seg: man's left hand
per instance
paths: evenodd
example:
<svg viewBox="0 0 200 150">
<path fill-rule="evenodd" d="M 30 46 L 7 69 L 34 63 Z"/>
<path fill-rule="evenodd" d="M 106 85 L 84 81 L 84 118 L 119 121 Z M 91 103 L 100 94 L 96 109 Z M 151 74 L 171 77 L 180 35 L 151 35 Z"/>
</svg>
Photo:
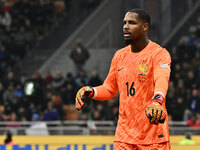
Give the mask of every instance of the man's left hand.
<svg viewBox="0 0 200 150">
<path fill-rule="evenodd" d="M 147 117 L 149 118 L 150 124 L 154 124 L 158 125 L 160 123 L 164 123 L 166 116 L 165 110 L 164 109 L 162 105 L 162 103 L 164 98 L 160 95 L 159 96 L 158 94 L 154 96 L 151 102 L 146 108 L 145 112 Z"/>
</svg>

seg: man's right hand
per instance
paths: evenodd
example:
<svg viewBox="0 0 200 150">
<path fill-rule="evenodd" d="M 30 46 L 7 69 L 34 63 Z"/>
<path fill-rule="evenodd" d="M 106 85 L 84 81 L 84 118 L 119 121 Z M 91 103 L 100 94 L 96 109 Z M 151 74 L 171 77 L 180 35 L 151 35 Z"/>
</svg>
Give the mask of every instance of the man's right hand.
<svg viewBox="0 0 200 150">
<path fill-rule="evenodd" d="M 83 87 L 77 92 L 75 102 L 76 100 L 75 106 L 76 104 L 76 109 L 79 110 L 81 110 L 85 103 L 88 99 L 89 98 L 93 97 L 94 95 L 94 89 L 92 87 L 88 86 L 85 86 Z"/>
</svg>

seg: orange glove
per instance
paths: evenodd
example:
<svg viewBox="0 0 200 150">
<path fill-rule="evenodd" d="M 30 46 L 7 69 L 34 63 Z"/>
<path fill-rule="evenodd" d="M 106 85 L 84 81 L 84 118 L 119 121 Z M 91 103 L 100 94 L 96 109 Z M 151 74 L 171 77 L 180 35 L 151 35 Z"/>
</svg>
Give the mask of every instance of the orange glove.
<svg viewBox="0 0 200 150">
<path fill-rule="evenodd" d="M 76 100 L 75 106 L 76 104 L 76 109 L 79 110 L 83 109 L 82 108 L 85 104 L 86 100 L 87 100 L 92 97 L 94 96 L 94 89 L 92 87 L 88 86 L 85 86 L 83 87 L 77 92 L 75 102 Z"/>
<path fill-rule="evenodd" d="M 146 108 L 145 112 L 147 117 L 149 118 L 150 124 L 154 124 L 158 125 L 160 123 L 164 123 L 166 116 L 165 110 L 164 109 L 162 105 L 162 103 L 164 99 L 162 95 L 156 94 L 153 98 L 151 102 Z"/>
</svg>

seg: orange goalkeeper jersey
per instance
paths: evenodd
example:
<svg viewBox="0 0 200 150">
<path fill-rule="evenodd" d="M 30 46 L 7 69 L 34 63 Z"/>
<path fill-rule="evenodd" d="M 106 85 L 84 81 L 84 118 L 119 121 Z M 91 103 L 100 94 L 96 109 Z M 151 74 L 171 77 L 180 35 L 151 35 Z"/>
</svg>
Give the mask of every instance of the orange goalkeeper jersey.
<svg viewBox="0 0 200 150">
<path fill-rule="evenodd" d="M 170 55 L 167 50 L 161 47 L 157 44 L 151 41 L 149 41 L 148 45 L 141 51 L 137 53 L 132 53 L 130 45 L 122 49 L 117 51 L 114 56 L 111 64 L 109 73 L 103 85 L 112 93 L 116 93 L 119 91 L 120 96 L 119 117 L 118 123 L 115 136 L 115 141 L 124 142 L 134 144 L 144 144 L 161 143 L 169 140 L 168 121 L 167 117 L 164 124 L 154 125 L 149 123 L 149 119 L 145 116 L 145 110 L 146 106 L 150 103 L 152 98 L 155 93 L 160 93 L 165 97 L 168 87 L 169 78 L 170 74 L 170 68 L 171 60 Z M 165 102 L 163 102 L 164 108 L 165 106 Z"/>
</svg>

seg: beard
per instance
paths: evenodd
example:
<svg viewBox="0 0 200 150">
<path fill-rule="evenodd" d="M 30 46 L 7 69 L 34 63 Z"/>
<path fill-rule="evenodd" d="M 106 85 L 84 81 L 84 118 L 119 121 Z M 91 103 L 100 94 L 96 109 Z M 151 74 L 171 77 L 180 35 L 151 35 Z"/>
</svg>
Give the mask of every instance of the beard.
<svg viewBox="0 0 200 150">
<path fill-rule="evenodd" d="M 126 46 L 131 44 L 133 41 L 134 40 L 130 38 L 128 39 L 124 39 L 124 41 L 126 45 Z"/>
</svg>

